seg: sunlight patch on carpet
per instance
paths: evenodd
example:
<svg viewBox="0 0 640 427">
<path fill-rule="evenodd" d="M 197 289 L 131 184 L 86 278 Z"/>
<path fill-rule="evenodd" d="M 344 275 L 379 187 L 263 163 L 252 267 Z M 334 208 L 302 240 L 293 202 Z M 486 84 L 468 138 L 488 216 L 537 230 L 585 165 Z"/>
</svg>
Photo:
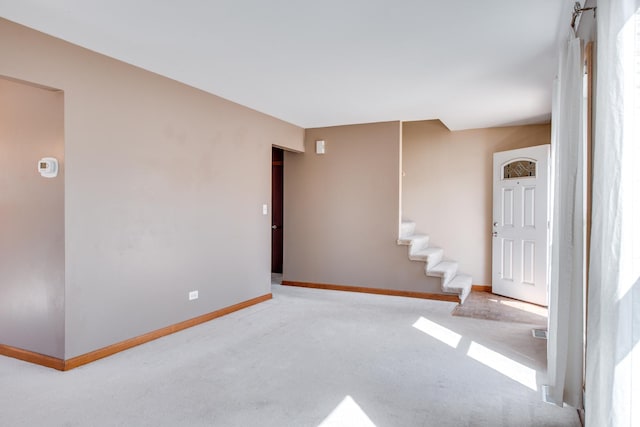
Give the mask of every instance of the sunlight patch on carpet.
<svg viewBox="0 0 640 427">
<path fill-rule="evenodd" d="M 325 419 L 318 427 L 376 427 L 359 405 L 355 402 L 351 396 L 347 395 L 341 402 Z"/>
<path fill-rule="evenodd" d="M 536 371 L 494 351 L 487 348 L 475 342 L 472 342 L 467 353 L 468 356 L 490 368 L 537 392 Z"/>
<path fill-rule="evenodd" d="M 453 348 L 457 348 L 462 336 L 454 332 L 449 329 L 427 319 L 421 316 L 413 325 L 413 327 L 444 343 Z"/>
</svg>

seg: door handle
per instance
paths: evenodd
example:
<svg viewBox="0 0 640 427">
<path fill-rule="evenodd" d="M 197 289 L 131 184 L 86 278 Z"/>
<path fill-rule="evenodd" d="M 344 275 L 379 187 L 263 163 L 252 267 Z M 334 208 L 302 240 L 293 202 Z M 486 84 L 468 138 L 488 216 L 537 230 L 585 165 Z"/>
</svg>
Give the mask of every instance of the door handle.
<svg viewBox="0 0 640 427">
<path fill-rule="evenodd" d="M 498 232 L 496 231 L 495 230 L 492 234 L 493 237 L 497 237 L 498 236 Z"/>
<path fill-rule="evenodd" d="M 279 227 L 276 225 L 272 225 L 271 229 L 272 228 L 274 230 L 275 230 Z"/>
<path fill-rule="evenodd" d="M 493 226 L 496 227 L 497 227 L 499 223 L 496 221 L 494 223 L 493 221 Z"/>
</svg>

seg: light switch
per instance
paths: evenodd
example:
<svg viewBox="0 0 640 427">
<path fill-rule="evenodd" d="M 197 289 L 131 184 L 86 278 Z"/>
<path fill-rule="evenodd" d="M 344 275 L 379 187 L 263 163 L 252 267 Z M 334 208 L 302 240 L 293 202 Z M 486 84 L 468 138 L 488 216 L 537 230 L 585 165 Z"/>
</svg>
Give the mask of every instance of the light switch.
<svg viewBox="0 0 640 427">
<path fill-rule="evenodd" d="M 267 204 L 263 204 L 262 207 L 262 213 L 263 215 L 267 215 L 268 213 L 268 206 Z"/>
<path fill-rule="evenodd" d="M 325 154 L 325 141 L 323 140 L 316 140 L 316 154 Z"/>
</svg>

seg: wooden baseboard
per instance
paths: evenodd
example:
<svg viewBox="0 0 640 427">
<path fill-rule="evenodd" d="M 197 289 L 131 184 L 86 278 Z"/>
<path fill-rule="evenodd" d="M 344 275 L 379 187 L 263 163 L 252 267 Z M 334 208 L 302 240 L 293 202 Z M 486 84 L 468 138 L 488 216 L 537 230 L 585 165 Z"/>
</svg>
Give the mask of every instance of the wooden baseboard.
<svg viewBox="0 0 640 427">
<path fill-rule="evenodd" d="M 477 292 L 486 292 L 491 293 L 492 291 L 492 286 L 490 285 L 472 285 L 472 289 L 470 290 Z"/>
<path fill-rule="evenodd" d="M 26 350 L 6 345 L 0 344 L 0 355 L 6 356 L 32 363 L 55 369 L 60 370 L 64 370 L 65 360 L 57 358 Z"/>
<path fill-rule="evenodd" d="M 110 345 L 94 351 L 65 360 L 59 359 L 20 349 L 0 344 L 0 354 L 29 362 L 38 364 L 63 371 L 67 371 L 128 349 L 214 319 L 268 300 L 272 298 L 272 294 L 270 293 L 240 303 L 175 324 L 132 338 Z"/>
<path fill-rule="evenodd" d="M 284 280 L 281 285 L 331 290 L 366 293 L 382 295 L 397 296 L 444 301 L 455 302 L 461 301 L 457 295 L 427 293 L 411 291 L 405 291 L 386 289 L 352 286 L 312 283 L 306 282 L 288 281 Z"/>
</svg>

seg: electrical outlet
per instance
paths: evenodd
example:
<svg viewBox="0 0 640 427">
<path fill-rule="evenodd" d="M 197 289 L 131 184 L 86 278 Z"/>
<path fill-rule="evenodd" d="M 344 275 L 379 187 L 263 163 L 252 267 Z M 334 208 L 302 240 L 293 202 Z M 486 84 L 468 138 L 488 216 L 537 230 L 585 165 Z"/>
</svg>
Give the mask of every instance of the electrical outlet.
<svg viewBox="0 0 640 427">
<path fill-rule="evenodd" d="M 188 299 L 191 301 L 192 300 L 198 299 L 199 295 L 197 290 L 193 291 L 190 291 L 188 295 Z"/>
</svg>

